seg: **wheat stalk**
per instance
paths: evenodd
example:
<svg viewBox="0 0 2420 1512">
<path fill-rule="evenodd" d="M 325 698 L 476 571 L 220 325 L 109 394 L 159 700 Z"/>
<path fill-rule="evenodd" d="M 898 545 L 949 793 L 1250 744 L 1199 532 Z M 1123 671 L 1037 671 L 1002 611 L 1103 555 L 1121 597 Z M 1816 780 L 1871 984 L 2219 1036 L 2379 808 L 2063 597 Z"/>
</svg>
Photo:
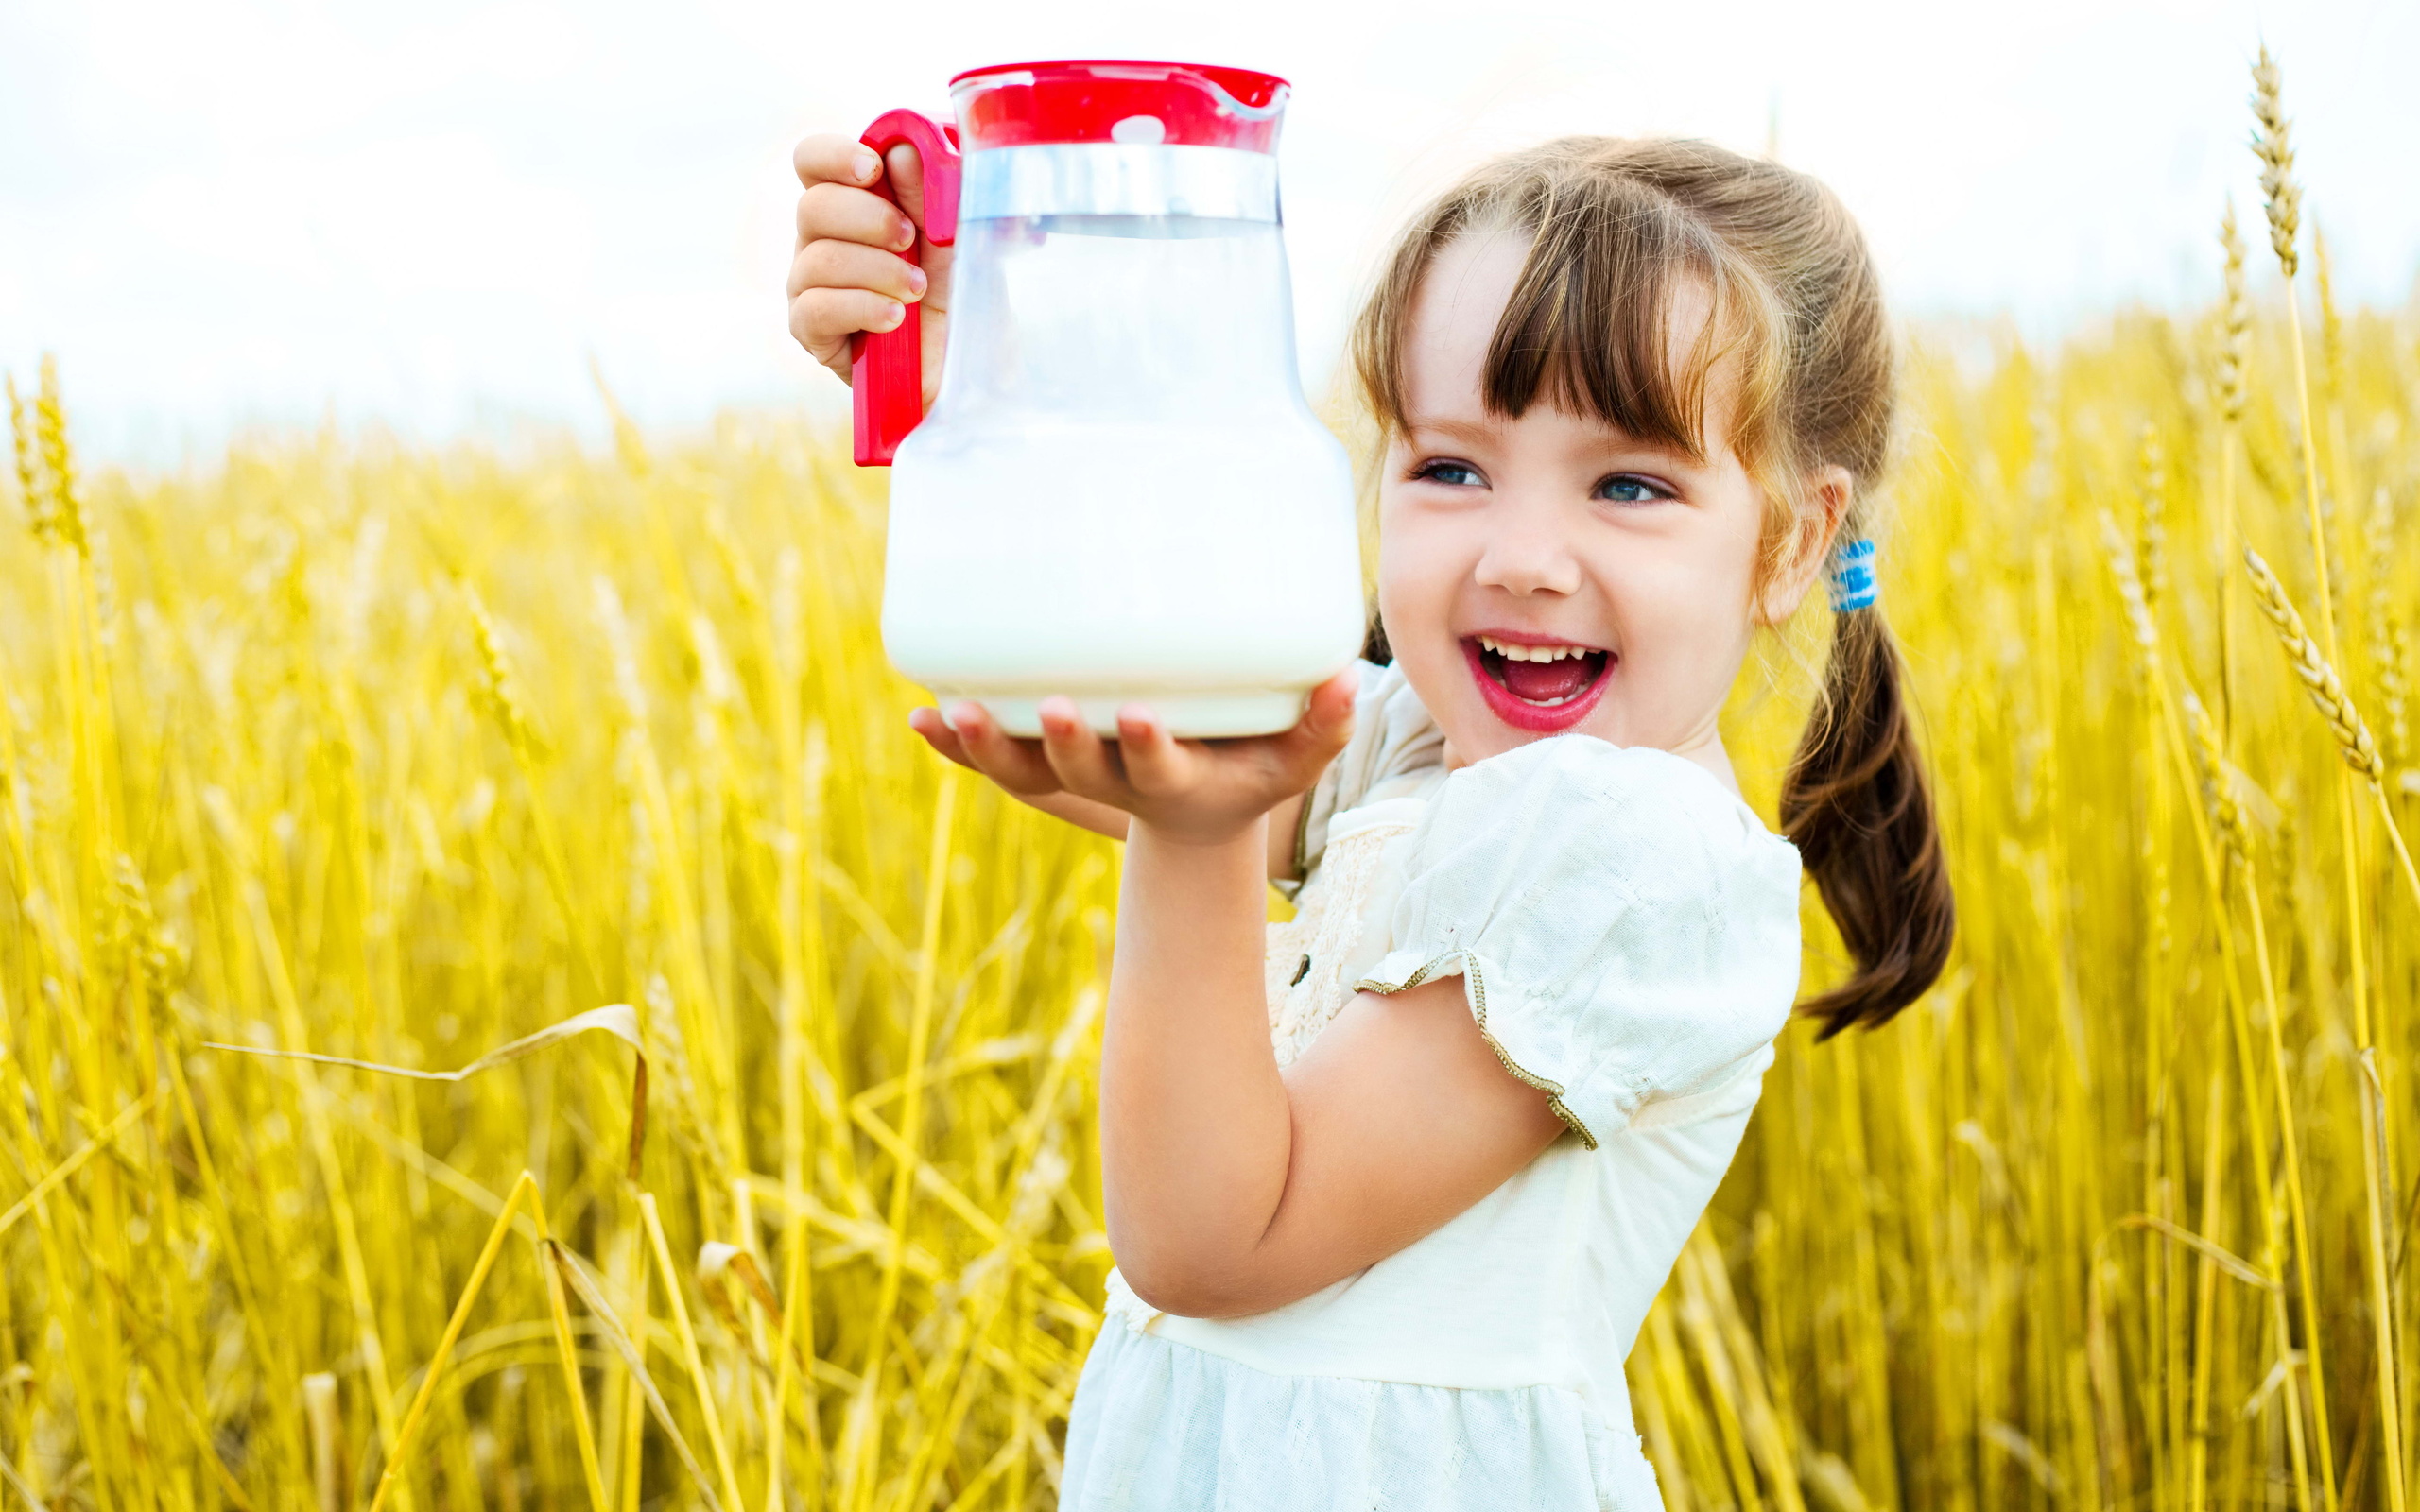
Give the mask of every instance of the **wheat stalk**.
<svg viewBox="0 0 2420 1512">
<path fill-rule="evenodd" d="M 477 591 L 464 584 L 463 593 L 480 662 L 480 690 L 503 734 L 516 750 L 531 750 L 539 745 L 510 656 L 503 645 L 495 625 Z"/>
<path fill-rule="evenodd" d="M 35 407 L 35 432 L 49 492 L 49 503 L 45 518 L 50 538 L 74 547 L 81 556 L 90 553 L 60 394 L 55 359 L 47 354 L 42 359 L 40 387 Z"/>
<path fill-rule="evenodd" d="M 2252 313 L 2245 287 L 2245 251 L 2231 197 L 2226 204 L 2220 232 L 2224 257 L 2224 297 L 2218 388 L 2224 428 L 2220 438 L 2221 469 L 2219 510 L 2220 539 L 2217 562 L 2220 730 L 2222 749 L 2232 749 L 2236 688 L 2235 579 L 2230 565 L 2235 556 L 2237 537 L 2236 504 L 2237 454 L 2247 400 L 2246 361 Z"/>
<path fill-rule="evenodd" d="M 30 530 L 37 540 L 47 540 L 50 531 L 48 507 L 41 489 L 33 425 L 12 374 L 4 380 L 9 407 L 15 476 Z"/>
<path fill-rule="evenodd" d="M 2140 511 L 2136 549 L 2147 609 L 2154 617 L 2169 590 L 2165 521 L 2168 476 L 2166 455 L 2155 426 L 2147 421 L 2141 428 L 2139 450 Z"/>
<path fill-rule="evenodd" d="M 2224 256 L 2223 268 L 2222 336 L 2219 356 L 2219 388 L 2222 419 L 2231 426 L 2241 421 L 2247 400 L 2246 365 L 2251 314 L 2245 281 L 2245 252 L 2232 198 L 2225 207 L 2220 236 Z"/>
<path fill-rule="evenodd" d="M 2277 577 L 2256 552 L 2247 547 L 2244 557 L 2256 601 L 2274 627 L 2291 666 L 2328 726 L 2350 770 L 2366 781 L 2385 819 L 2388 833 L 2416 902 L 2420 902 L 2420 876 L 2398 828 L 2384 786 L 2388 769 L 2373 736 L 2335 671 L 2306 630 L 2301 618 Z"/>
<path fill-rule="evenodd" d="M 2411 755 L 2408 711 L 2407 646 L 2404 627 L 2395 612 L 2393 576 L 2395 513 L 2392 493 L 2382 483 L 2375 491 L 2368 524 L 2369 650 L 2384 727 L 2382 753 L 2389 771 L 2396 771 L 2408 764 Z"/>
<path fill-rule="evenodd" d="M 2328 664 L 2339 653 L 2332 583 L 2335 570 L 2324 523 L 2317 472 L 2316 441 L 2299 299 L 2292 284 L 2297 266 L 2294 241 L 2299 222 L 2300 190 L 2293 179 L 2290 125 L 2282 111 L 2280 72 L 2264 45 L 2254 72 L 2253 108 L 2259 129 L 2254 139 L 2273 249 L 2285 278 L 2308 529 L 2319 599 L 2322 643 L 2311 646 L 2295 621 L 2290 656 L 2336 732 L 2349 763 L 2336 785 L 2347 927 L 2345 938 L 2355 1043 L 2365 1051 L 2372 1045 L 2370 991 L 2353 774 L 2367 760 L 2370 790 L 2381 810 L 2415 896 L 2420 898 L 2420 874 L 2413 871 L 2377 773 L 2377 752 Z M 2396 1383 L 2397 1366 L 2387 1297 L 2373 1296 L 2379 1332 L 2377 1361 L 2380 1405 L 2393 1455 L 2387 1473 L 2391 1512 L 2404 1512 Z M 2330 1431 L 2320 1375 L 2313 1372 L 2314 1436 L 2325 1505 L 2333 1512 L 2338 1503 Z M 2284 636 L 2288 627 L 2275 610 L 2286 605 L 2281 587 L 2260 563 L 2275 604 L 2264 594 L 2263 608 Z M 2381 1181 L 2375 1141 L 2364 1135 L 2361 1159 L 2365 1186 Z M 2367 1235 L 2374 1274 L 2382 1278 L 2384 1234 L 2375 1223 Z M 2326 680 L 2310 681 L 2313 666 Z"/>
<path fill-rule="evenodd" d="M 2261 166 L 2260 180 L 2273 249 L 2290 284 L 2298 270 L 2297 236 L 2302 191 L 2293 177 L 2294 153 L 2290 143 L 2290 122 L 2282 111 L 2282 72 L 2263 43 L 2253 70 L 2255 88 L 2251 103 L 2258 129 L 2251 143 Z"/>
<path fill-rule="evenodd" d="M 2315 224 L 2313 239 L 2315 286 L 2321 319 L 2323 389 L 2331 405 L 2343 392 L 2343 346 L 2342 315 L 2335 300 L 2329 242 L 2322 230 Z"/>
<path fill-rule="evenodd" d="M 2241 865 L 2249 856 L 2249 834 L 2233 770 L 2225 759 L 2218 730 L 2201 700 L 2188 688 L 2181 697 L 2192 741 L 2192 751 L 2205 806 L 2225 858 L 2230 865 Z"/>
</svg>

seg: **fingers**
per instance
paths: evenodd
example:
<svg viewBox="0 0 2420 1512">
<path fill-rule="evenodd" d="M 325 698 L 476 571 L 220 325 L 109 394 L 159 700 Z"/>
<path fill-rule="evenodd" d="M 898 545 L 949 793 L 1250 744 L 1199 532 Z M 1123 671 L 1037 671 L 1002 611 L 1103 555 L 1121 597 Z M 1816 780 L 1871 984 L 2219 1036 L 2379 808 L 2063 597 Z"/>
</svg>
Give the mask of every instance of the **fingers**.
<svg viewBox="0 0 2420 1512">
<path fill-rule="evenodd" d="M 968 757 L 960 738 L 945 720 L 939 710 L 924 706 L 910 712 L 908 718 L 910 726 L 938 754 L 961 766 L 979 770 Z"/>
<path fill-rule="evenodd" d="M 925 224 L 924 187 L 921 156 L 914 147 L 902 144 L 891 147 L 886 155 L 885 163 L 900 207 L 919 229 Z"/>
<path fill-rule="evenodd" d="M 915 243 L 916 227 L 899 208 L 869 190 L 830 183 L 811 186 L 801 194 L 796 212 L 798 246 L 826 239 L 851 242 L 899 253 L 907 252 Z"/>
<path fill-rule="evenodd" d="M 905 318 L 907 305 L 883 294 L 864 289 L 809 288 L 789 302 L 789 330 L 814 359 L 847 376 L 850 336 L 861 332 L 885 332 L 896 329 Z"/>
<path fill-rule="evenodd" d="M 907 303 L 925 296 L 931 276 L 898 256 L 915 244 L 915 229 L 896 208 L 870 191 L 824 181 L 809 186 L 800 198 L 798 213 L 800 245 L 788 275 L 790 334 L 816 361 L 847 377 L 850 337 L 861 332 L 890 332 L 904 322 Z"/>
<path fill-rule="evenodd" d="M 904 302 L 922 298 L 929 283 L 925 270 L 889 251 L 848 241 L 825 238 L 804 244 L 794 256 L 787 281 L 786 294 L 793 299 L 811 287 L 869 289 Z"/>
<path fill-rule="evenodd" d="M 1086 724 L 1074 701 L 1062 696 L 1044 699 L 1037 709 L 1043 730 L 1042 750 L 1062 786 L 1081 796 L 1111 801 L 1123 795 L 1116 761 L 1104 743 Z"/>
<path fill-rule="evenodd" d="M 825 132 L 804 138 L 793 149 L 793 167 L 803 185 L 811 186 L 820 183 L 838 183 L 864 187 L 879 177 L 880 158 L 854 138 Z"/>
<path fill-rule="evenodd" d="M 1149 798 L 1183 792 L 1195 779 L 1195 755 L 1170 734 L 1163 721 L 1153 711 L 1138 703 L 1120 708 L 1117 717 L 1119 735 L 1118 758 L 1126 779 L 1135 792 Z"/>
<path fill-rule="evenodd" d="M 1353 696 L 1360 685 L 1360 668 L 1346 668 L 1313 689 L 1292 729 L 1269 737 L 1261 751 L 1279 782 L 1288 782 L 1306 767 L 1313 782 L 1353 736 Z"/>
<path fill-rule="evenodd" d="M 1016 739 L 1006 734 L 985 708 L 969 700 L 956 702 L 947 713 L 947 724 L 956 735 L 971 765 L 1011 792 L 1028 798 L 1062 790 L 1063 784 L 1041 748 L 1032 741 Z"/>
<path fill-rule="evenodd" d="M 1318 762 L 1322 766 L 1342 749 L 1352 734 L 1358 673 L 1357 667 L 1350 666 L 1312 690 L 1303 716 L 1293 728 L 1273 738 L 1272 745 L 1282 759 L 1290 763 Z"/>
</svg>

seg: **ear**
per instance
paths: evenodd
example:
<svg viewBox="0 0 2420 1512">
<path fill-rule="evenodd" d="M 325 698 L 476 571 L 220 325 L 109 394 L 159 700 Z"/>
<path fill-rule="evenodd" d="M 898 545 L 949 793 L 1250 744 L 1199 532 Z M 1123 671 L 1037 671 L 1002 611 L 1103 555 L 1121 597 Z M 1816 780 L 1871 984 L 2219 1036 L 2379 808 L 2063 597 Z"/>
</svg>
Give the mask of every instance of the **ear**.
<svg viewBox="0 0 2420 1512">
<path fill-rule="evenodd" d="M 1784 624 L 1794 614 L 1821 574 L 1853 499 L 1854 480 L 1845 468 L 1829 465 L 1815 469 L 1804 481 L 1805 490 L 1794 513 L 1777 573 L 1766 586 L 1756 605 L 1755 620 L 1760 626 Z"/>
</svg>

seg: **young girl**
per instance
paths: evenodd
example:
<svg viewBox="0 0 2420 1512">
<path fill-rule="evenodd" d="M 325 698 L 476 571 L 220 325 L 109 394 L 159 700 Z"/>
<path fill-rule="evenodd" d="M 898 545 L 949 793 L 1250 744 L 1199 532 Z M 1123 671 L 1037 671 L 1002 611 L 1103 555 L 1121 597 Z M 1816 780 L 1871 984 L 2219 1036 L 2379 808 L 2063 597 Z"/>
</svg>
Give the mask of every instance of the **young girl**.
<svg viewBox="0 0 2420 1512">
<path fill-rule="evenodd" d="M 1856 963 L 1848 981 L 1802 1006 L 1831 1033 L 1889 1019 L 1935 981 L 1951 939 L 1952 905 L 1890 635 L 1873 602 L 1868 524 L 1892 430 L 1893 369 L 1886 319 L 1862 236 L 1834 197 L 1806 176 L 1691 141 L 1569 138 L 1489 163 L 1425 210 L 1398 244 L 1355 330 L 1355 367 L 1387 439 L 1379 506 L 1379 664 L 1320 687 L 1298 728 L 1267 740 L 1176 742 L 1143 706 L 1122 711 L 1115 743 L 1096 739 L 1064 699 L 1044 704 L 1042 740 L 1013 741 L 972 703 L 913 716 L 925 740 L 1031 804 L 1128 842 L 1101 1071 L 1110 1313 L 1071 1410 L 1061 1505 L 1070 1508 L 1659 1508 L 1657 1484 L 1633 1427 L 1622 1366 L 1651 1300 L 1734 1156 L 1798 987 L 1801 867 L 1812 874 Z M 917 165 L 821 137 L 804 143 L 792 331 L 845 377 L 849 335 L 890 326 L 920 296 L 931 342 L 945 340 L 946 261 L 930 257 L 931 283 L 897 257 L 915 228 L 866 187 L 888 170 L 913 216 Z M 1755 635 L 1789 618 L 1829 561 L 1835 618 L 1824 698 L 1785 783 L 1779 837 L 1741 800 L 1717 722 Z M 1294 893 L 1296 919 L 1264 925 L 1268 882 Z"/>
</svg>

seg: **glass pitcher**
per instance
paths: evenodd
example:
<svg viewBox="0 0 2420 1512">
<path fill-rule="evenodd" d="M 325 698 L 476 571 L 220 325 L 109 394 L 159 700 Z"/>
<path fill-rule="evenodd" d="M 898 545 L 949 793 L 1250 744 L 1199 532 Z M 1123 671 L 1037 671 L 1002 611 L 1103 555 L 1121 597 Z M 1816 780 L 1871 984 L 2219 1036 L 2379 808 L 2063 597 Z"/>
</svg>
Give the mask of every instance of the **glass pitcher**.
<svg viewBox="0 0 2420 1512">
<path fill-rule="evenodd" d="M 1351 478 L 1343 448 L 1309 411 L 1299 387 L 1274 150 L 1289 86 L 1266 73 L 1165 63 L 1075 61 L 977 68 L 952 79 L 955 129 L 908 111 L 886 113 L 862 137 L 878 153 L 908 141 L 923 155 L 928 240 L 955 247 L 946 357 L 933 407 L 923 416 L 918 306 L 896 331 L 861 337 L 853 373 L 858 463 L 892 466 L 882 636 L 892 663 L 944 700 L 976 699 L 1012 735 L 1037 735 L 1039 699 L 1063 693 L 1106 735 L 1121 704 L 1146 702 L 1181 736 L 1216 737 L 1276 732 L 1298 720 L 1308 691 L 1353 658 L 1365 632 Z"/>
</svg>

